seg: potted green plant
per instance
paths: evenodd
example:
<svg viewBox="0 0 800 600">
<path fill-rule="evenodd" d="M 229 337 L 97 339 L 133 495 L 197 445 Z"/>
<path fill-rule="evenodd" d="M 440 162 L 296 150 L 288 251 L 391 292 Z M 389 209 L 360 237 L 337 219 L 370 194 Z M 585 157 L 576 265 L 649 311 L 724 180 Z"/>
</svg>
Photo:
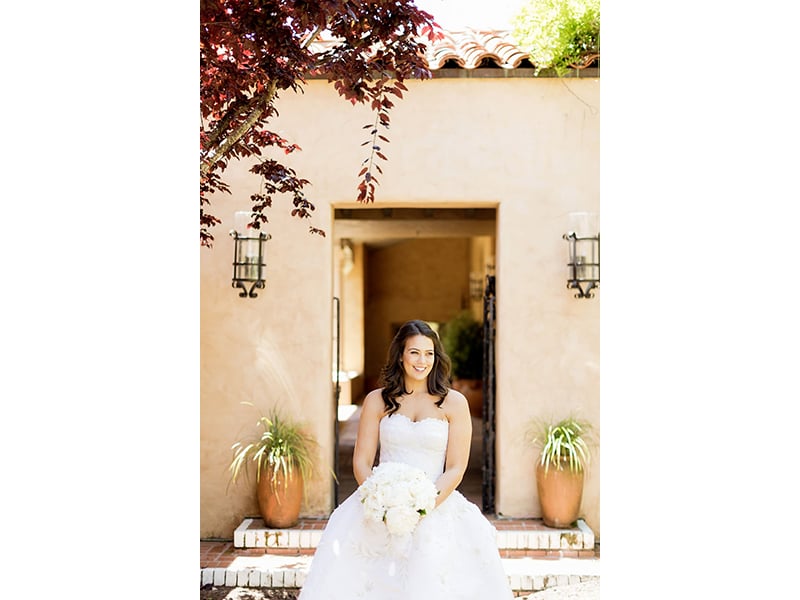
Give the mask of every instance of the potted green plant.
<svg viewBox="0 0 800 600">
<path fill-rule="evenodd" d="M 298 522 L 301 504 L 305 491 L 305 484 L 313 474 L 313 451 L 317 443 L 303 429 L 299 424 L 284 417 L 274 408 L 268 416 L 260 416 L 256 425 L 261 431 L 260 435 L 246 441 L 238 441 L 231 446 L 234 453 L 230 466 L 230 483 L 236 483 L 243 472 L 248 473 L 247 464 L 254 465 L 256 473 L 258 506 L 267 527 L 283 528 L 292 527 Z"/>
<path fill-rule="evenodd" d="M 475 417 L 482 418 L 483 392 L 482 388 L 483 370 L 483 326 L 473 318 L 469 311 L 462 311 L 442 326 L 441 340 L 445 351 L 451 360 L 452 387 L 461 392 L 466 396 L 470 406 L 470 412 Z"/>
<path fill-rule="evenodd" d="M 593 429 L 590 423 L 571 416 L 554 423 L 550 422 L 535 421 L 529 433 L 532 442 L 538 451 L 536 470 L 537 487 L 543 522 L 550 527 L 560 528 L 573 526 L 579 515 L 582 496 L 585 471 L 591 459 L 593 441 L 591 436 Z"/>
</svg>

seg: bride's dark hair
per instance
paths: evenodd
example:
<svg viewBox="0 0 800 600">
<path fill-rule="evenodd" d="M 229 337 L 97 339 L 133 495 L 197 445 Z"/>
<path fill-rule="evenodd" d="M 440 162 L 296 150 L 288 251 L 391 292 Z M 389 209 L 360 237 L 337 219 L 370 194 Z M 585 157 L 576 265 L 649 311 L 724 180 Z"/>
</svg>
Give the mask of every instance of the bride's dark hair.
<svg viewBox="0 0 800 600">
<path fill-rule="evenodd" d="M 404 385 L 404 372 L 401 363 L 406 341 L 410 337 L 417 335 L 422 335 L 432 340 L 434 347 L 434 364 L 427 380 L 427 389 L 430 394 L 440 398 L 435 404 L 440 408 L 449 390 L 451 361 L 445 352 L 438 335 L 426 322 L 419 320 L 411 320 L 402 325 L 394 337 L 387 352 L 387 360 L 380 373 L 380 382 L 383 386 L 381 393 L 387 411 L 390 416 L 399 409 L 398 396 L 408 393 Z"/>
</svg>

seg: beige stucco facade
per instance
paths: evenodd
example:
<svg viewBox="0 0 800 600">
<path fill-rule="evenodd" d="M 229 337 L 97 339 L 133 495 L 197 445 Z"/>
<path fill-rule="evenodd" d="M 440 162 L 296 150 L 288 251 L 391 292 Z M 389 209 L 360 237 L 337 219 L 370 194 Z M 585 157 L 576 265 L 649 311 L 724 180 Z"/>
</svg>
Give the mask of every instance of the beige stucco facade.
<svg viewBox="0 0 800 600">
<path fill-rule="evenodd" d="M 334 457 L 334 297 L 338 298 L 342 333 L 341 369 L 359 374 L 347 387 L 344 402 L 357 399 L 384 356 L 392 322 L 411 317 L 445 321 L 456 309 L 468 308 L 480 316 L 480 303 L 468 297 L 469 275 L 492 265 L 497 279 L 496 414 L 496 512 L 509 517 L 540 516 L 533 467 L 535 452 L 525 442 L 526 424 L 533 418 L 577 414 L 599 427 L 599 313 L 602 290 L 592 299 L 576 299 L 566 287 L 566 242 L 562 239 L 571 211 L 599 211 L 599 78 L 506 77 L 495 77 L 444 77 L 422 82 L 406 82 L 409 90 L 393 110 L 376 204 L 365 207 L 354 202 L 366 136 L 363 126 L 375 118 L 365 107 L 349 105 L 324 81 L 310 80 L 303 95 L 282 94 L 273 128 L 303 149 L 282 159 L 311 182 L 306 195 L 317 207 L 310 224 L 326 230 L 326 238 L 308 233 L 308 224 L 289 216 L 290 199 L 276 198 L 267 229 L 267 285 L 255 298 L 240 298 L 231 285 L 233 242 L 228 234 L 236 210 L 246 210 L 259 182 L 244 163 L 232 164 L 226 173 L 234 194 L 214 198 L 212 211 L 225 222 L 216 228 L 214 249 L 200 248 L 201 272 L 201 538 L 230 537 L 244 516 L 257 514 L 254 490 L 244 483 L 227 489 L 231 443 L 253 431 L 258 412 L 240 402 L 253 402 L 263 413 L 276 404 L 305 423 L 320 445 L 318 476 L 309 487 L 303 515 L 326 515 L 333 509 L 332 481 L 326 472 Z M 334 209 L 493 208 L 494 219 L 478 223 L 399 221 L 389 218 L 366 229 L 334 215 Z M 581 514 L 598 535 L 600 531 L 599 447 L 586 481 Z M 342 240 L 350 247 L 345 257 Z"/>
</svg>

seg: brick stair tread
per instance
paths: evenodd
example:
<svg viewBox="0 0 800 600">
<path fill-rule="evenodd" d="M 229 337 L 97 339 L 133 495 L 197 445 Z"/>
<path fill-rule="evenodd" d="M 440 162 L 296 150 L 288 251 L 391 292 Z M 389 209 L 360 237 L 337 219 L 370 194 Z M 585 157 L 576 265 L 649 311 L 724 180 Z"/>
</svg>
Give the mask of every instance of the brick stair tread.
<svg viewBox="0 0 800 600">
<path fill-rule="evenodd" d="M 201 567 L 200 578 L 200 586 L 208 586 L 278 588 L 299 588 L 303 586 L 313 555 L 303 555 L 289 556 L 263 553 L 258 556 L 239 555 L 225 567 Z M 557 586 L 570 585 L 600 577 L 600 559 L 536 559 L 526 558 L 503 558 L 502 562 L 511 588 L 514 592 L 534 592 Z"/>
<path fill-rule="evenodd" d="M 548 552 L 568 552 L 567 556 L 594 556 L 595 536 L 593 532 L 583 520 L 579 519 L 576 527 L 566 528 L 551 528 L 544 525 L 540 519 L 514 519 L 494 518 L 490 520 L 497 530 L 497 539 L 498 549 L 507 553 L 524 552 L 531 556 L 546 556 Z M 327 519 L 302 519 L 294 528 L 278 529 L 267 528 L 261 518 L 253 517 L 244 519 L 234 532 L 234 546 L 238 548 L 262 548 L 276 551 L 296 549 L 313 551 L 322 535 Z"/>
<path fill-rule="evenodd" d="M 201 585 L 252 587 L 295 588 L 301 587 L 327 519 L 302 519 L 296 527 L 288 529 L 268 529 L 260 518 L 245 518 L 234 533 L 235 540 L 201 540 Z M 512 589 L 518 593 L 539 591 L 552 587 L 579 583 L 599 576 L 599 554 L 594 533 L 581 519 L 574 528 L 558 529 L 547 527 L 539 519 L 519 519 L 489 518 L 497 530 L 498 549 Z"/>
</svg>

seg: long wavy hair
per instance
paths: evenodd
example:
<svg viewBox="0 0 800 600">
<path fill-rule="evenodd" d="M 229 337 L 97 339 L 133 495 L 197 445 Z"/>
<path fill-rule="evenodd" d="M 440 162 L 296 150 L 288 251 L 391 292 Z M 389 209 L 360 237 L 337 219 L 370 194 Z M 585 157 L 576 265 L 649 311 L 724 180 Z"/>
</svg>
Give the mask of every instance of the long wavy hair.
<svg viewBox="0 0 800 600">
<path fill-rule="evenodd" d="M 440 398 L 435 404 L 440 408 L 448 393 L 450 380 L 451 360 L 445 352 L 438 335 L 426 322 L 419 320 L 411 320 L 401 326 L 390 344 L 387 354 L 387 360 L 380 373 L 380 382 L 383 386 L 382 397 L 388 414 L 390 415 L 397 411 L 400 405 L 396 398 L 408 393 L 404 384 L 404 371 L 401 362 L 407 338 L 417 335 L 422 335 L 432 340 L 434 348 L 434 363 L 430 374 L 427 379 L 427 390 L 429 394 Z"/>
</svg>

